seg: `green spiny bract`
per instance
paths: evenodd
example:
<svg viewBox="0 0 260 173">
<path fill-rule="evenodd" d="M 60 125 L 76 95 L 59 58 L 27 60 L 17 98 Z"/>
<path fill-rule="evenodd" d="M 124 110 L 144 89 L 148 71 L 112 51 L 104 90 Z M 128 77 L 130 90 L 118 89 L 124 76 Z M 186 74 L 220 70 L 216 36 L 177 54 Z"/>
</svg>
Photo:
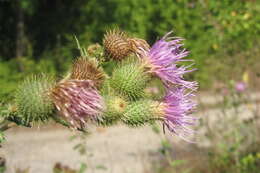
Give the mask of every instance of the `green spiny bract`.
<svg viewBox="0 0 260 173">
<path fill-rule="evenodd" d="M 129 104 L 126 108 L 124 115 L 123 113 L 122 119 L 124 123 L 130 126 L 134 126 L 135 127 L 143 125 L 146 123 L 153 123 L 156 119 L 157 116 L 158 118 L 158 111 L 156 105 L 158 105 L 157 103 L 151 100 L 140 100 Z"/>
<path fill-rule="evenodd" d="M 148 75 L 144 73 L 144 69 L 140 63 L 125 63 L 115 69 L 110 80 L 110 85 L 115 91 L 131 100 L 136 100 L 144 97 L 144 89 L 149 79 Z"/>
<path fill-rule="evenodd" d="M 108 95 L 110 96 L 104 96 L 106 105 L 106 110 L 103 115 L 102 119 L 99 123 L 102 125 L 112 125 L 116 123 L 122 116 L 128 104 L 128 102 L 123 98 L 118 96 L 114 96 Z"/>
<path fill-rule="evenodd" d="M 17 114 L 25 121 L 29 123 L 32 122 L 43 121 L 47 120 L 53 111 L 54 110 L 54 106 L 49 96 L 50 89 L 52 88 L 54 83 L 52 79 L 43 75 L 41 76 L 37 76 L 39 77 L 34 76 L 27 79 L 19 86 L 16 92 L 15 99 L 15 100 L 17 107 Z"/>
<path fill-rule="evenodd" d="M 100 88 L 101 95 L 115 95 L 115 92 L 113 88 L 111 88 L 110 84 L 110 80 L 106 79 L 103 83 L 101 89 Z"/>
</svg>

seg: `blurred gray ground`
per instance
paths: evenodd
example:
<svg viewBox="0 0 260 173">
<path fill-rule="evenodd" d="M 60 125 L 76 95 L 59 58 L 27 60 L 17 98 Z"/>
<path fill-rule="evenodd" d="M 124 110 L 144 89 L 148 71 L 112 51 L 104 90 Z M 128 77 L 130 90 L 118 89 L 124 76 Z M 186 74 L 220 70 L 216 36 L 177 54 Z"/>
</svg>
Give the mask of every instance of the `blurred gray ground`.
<svg viewBox="0 0 260 173">
<path fill-rule="evenodd" d="M 155 159 L 156 155 L 154 154 L 160 146 L 160 136 L 152 131 L 150 127 L 146 127 L 138 129 L 133 129 L 123 126 L 116 126 L 111 128 L 101 129 L 102 128 L 93 129 L 93 133 L 87 137 L 86 142 L 87 155 L 81 156 L 78 151 L 73 150 L 73 147 L 81 141 L 77 140 L 70 141 L 69 138 L 76 133 L 65 128 L 58 127 L 49 129 L 46 127 L 36 128 L 30 129 L 18 128 L 10 130 L 6 133 L 7 139 L 0 151 L 1 155 L 5 157 L 7 161 L 8 173 L 13 173 L 16 168 L 26 168 L 30 167 L 30 173 L 51 173 L 53 167 L 56 162 L 59 162 L 72 168 L 80 168 L 80 163 L 85 162 L 88 167 L 87 172 L 96 173 L 102 172 L 125 173 L 134 173 L 145 172 L 150 169 L 149 162 Z"/>
<path fill-rule="evenodd" d="M 157 134 L 149 127 L 145 127 L 133 129 L 120 125 L 108 128 L 99 128 L 91 127 L 92 132 L 85 141 L 86 143 L 87 155 L 81 156 L 78 151 L 72 150 L 74 146 L 79 143 L 79 140 L 69 140 L 69 138 L 77 133 L 65 128 L 55 125 L 49 125 L 38 128 L 34 128 L 30 129 L 26 128 L 16 128 L 8 130 L 6 133 L 7 140 L 0 149 L 0 156 L 4 156 L 7 161 L 7 173 L 14 173 L 16 168 L 30 168 L 30 173 L 52 173 L 52 169 L 55 163 L 59 162 L 72 168 L 79 168 L 82 161 L 88 165 L 87 173 L 143 173 L 150 172 L 155 167 L 151 167 L 151 163 L 156 163 L 156 160 L 160 159 L 158 150 L 161 146 L 161 140 L 166 137 L 171 139 L 176 147 L 180 146 L 188 148 L 188 145 L 194 145 L 178 140 L 180 139 L 172 135 Z M 208 118 L 212 123 L 216 123 L 217 119 L 213 118 L 222 113 L 217 107 L 201 112 L 196 113 L 203 118 Z M 243 105 L 239 107 L 239 114 L 241 118 L 250 118 L 252 115 L 251 107 L 256 105 Z M 218 101 L 218 97 L 209 97 L 201 96 L 200 101 L 208 103 L 214 103 Z M 206 141 L 200 141 L 199 145 L 209 145 Z M 230 109 L 228 114 L 234 114 L 234 110 Z M 260 98 L 258 94 L 252 97 Z M 203 130 L 198 135 L 203 135 Z"/>
</svg>

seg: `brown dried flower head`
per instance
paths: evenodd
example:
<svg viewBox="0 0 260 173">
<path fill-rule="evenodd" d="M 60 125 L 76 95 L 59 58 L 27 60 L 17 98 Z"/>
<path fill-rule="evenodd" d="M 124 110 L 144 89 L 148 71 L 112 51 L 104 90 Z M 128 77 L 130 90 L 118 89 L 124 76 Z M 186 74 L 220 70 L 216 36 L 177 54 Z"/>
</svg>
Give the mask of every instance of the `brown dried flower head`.
<svg viewBox="0 0 260 173">
<path fill-rule="evenodd" d="M 89 80 L 93 81 L 95 87 L 99 88 L 105 79 L 106 77 L 105 73 L 101 67 L 98 67 L 98 62 L 94 59 L 87 59 L 83 57 L 80 57 L 76 59 L 73 65 L 72 70 L 70 77 L 71 79 L 84 80 Z"/>
<path fill-rule="evenodd" d="M 104 37 L 103 42 L 104 47 L 105 51 L 105 55 L 115 60 L 121 60 L 128 56 L 131 52 L 131 48 L 129 44 L 127 34 L 117 29 L 115 29 L 107 32 Z"/>
<path fill-rule="evenodd" d="M 133 53 L 140 54 L 144 51 L 149 51 L 150 47 L 148 43 L 145 40 L 137 38 L 130 38 L 129 37 L 128 42 L 131 48 L 131 50 Z"/>
</svg>

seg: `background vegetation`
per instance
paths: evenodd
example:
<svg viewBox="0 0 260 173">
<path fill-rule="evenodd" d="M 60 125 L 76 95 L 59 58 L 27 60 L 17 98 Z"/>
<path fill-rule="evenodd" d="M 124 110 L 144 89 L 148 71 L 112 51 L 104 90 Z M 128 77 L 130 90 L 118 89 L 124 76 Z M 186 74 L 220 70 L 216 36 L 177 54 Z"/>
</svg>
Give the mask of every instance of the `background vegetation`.
<svg viewBox="0 0 260 173">
<path fill-rule="evenodd" d="M 33 73 L 47 72 L 56 75 L 60 75 L 75 56 L 75 52 L 76 44 L 73 36 L 76 35 L 84 46 L 96 42 L 102 43 L 101 38 L 106 30 L 116 26 L 127 31 L 131 34 L 147 39 L 151 45 L 157 39 L 168 31 L 173 30 L 175 35 L 186 38 L 185 44 L 187 48 L 191 52 L 190 58 L 195 59 L 195 65 L 198 70 L 191 78 L 198 80 L 202 89 L 208 89 L 212 86 L 217 87 L 215 83 L 220 83 L 232 79 L 241 80 L 241 74 L 246 71 L 254 78 L 260 75 L 256 73 L 259 66 L 257 59 L 259 55 L 259 46 L 260 23 L 260 16 L 256 14 L 260 9 L 260 4 L 255 0 L 241 0 L 237 1 L 229 0 L 157 0 L 134 0 L 130 1 L 126 0 L 104 0 L 100 1 L 92 0 L 63 1 L 57 0 L 47 1 L 49 0 L 2 0 L 0 3 L 0 19 L 1 23 L 0 30 L 0 98 L 10 99 L 9 95 L 15 88 L 17 83 L 26 75 Z"/>
</svg>

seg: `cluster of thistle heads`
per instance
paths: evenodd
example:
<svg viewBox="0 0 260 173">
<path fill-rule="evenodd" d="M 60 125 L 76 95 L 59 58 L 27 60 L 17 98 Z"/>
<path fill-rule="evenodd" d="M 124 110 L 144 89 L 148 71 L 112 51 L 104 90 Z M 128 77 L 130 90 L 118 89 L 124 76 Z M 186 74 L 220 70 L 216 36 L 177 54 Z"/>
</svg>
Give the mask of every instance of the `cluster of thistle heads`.
<svg viewBox="0 0 260 173">
<path fill-rule="evenodd" d="M 76 58 L 66 76 L 62 79 L 58 81 L 53 78 L 46 75 L 40 75 L 35 77 L 31 77 L 24 81 L 17 89 L 15 102 L 17 115 L 29 124 L 34 122 L 45 121 L 52 118 L 61 123 L 75 129 L 86 129 L 89 123 L 93 123 L 97 125 L 108 126 L 121 122 L 132 127 L 136 127 L 152 123 L 159 121 L 172 132 L 184 138 L 194 132 L 191 128 L 197 119 L 190 114 L 194 111 L 196 105 L 193 99 L 194 94 L 198 86 L 196 82 L 184 80 L 184 74 L 194 71 L 188 66 L 180 64 L 183 61 L 191 61 L 184 58 L 189 54 L 183 47 L 182 38 L 172 37 L 170 32 L 157 41 L 151 46 L 143 39 L 132 37 L 118 29 L 114 29 L 107 32 L 104 37 L 102 46 L 98 44 L 91 45 L 87 49 L 81 48 L 79 44 L 80 56 Z M 112 70 L 112 73 L 108 73 L 103 67 L 110 62 L 116 63 Z"/>
</svg>

